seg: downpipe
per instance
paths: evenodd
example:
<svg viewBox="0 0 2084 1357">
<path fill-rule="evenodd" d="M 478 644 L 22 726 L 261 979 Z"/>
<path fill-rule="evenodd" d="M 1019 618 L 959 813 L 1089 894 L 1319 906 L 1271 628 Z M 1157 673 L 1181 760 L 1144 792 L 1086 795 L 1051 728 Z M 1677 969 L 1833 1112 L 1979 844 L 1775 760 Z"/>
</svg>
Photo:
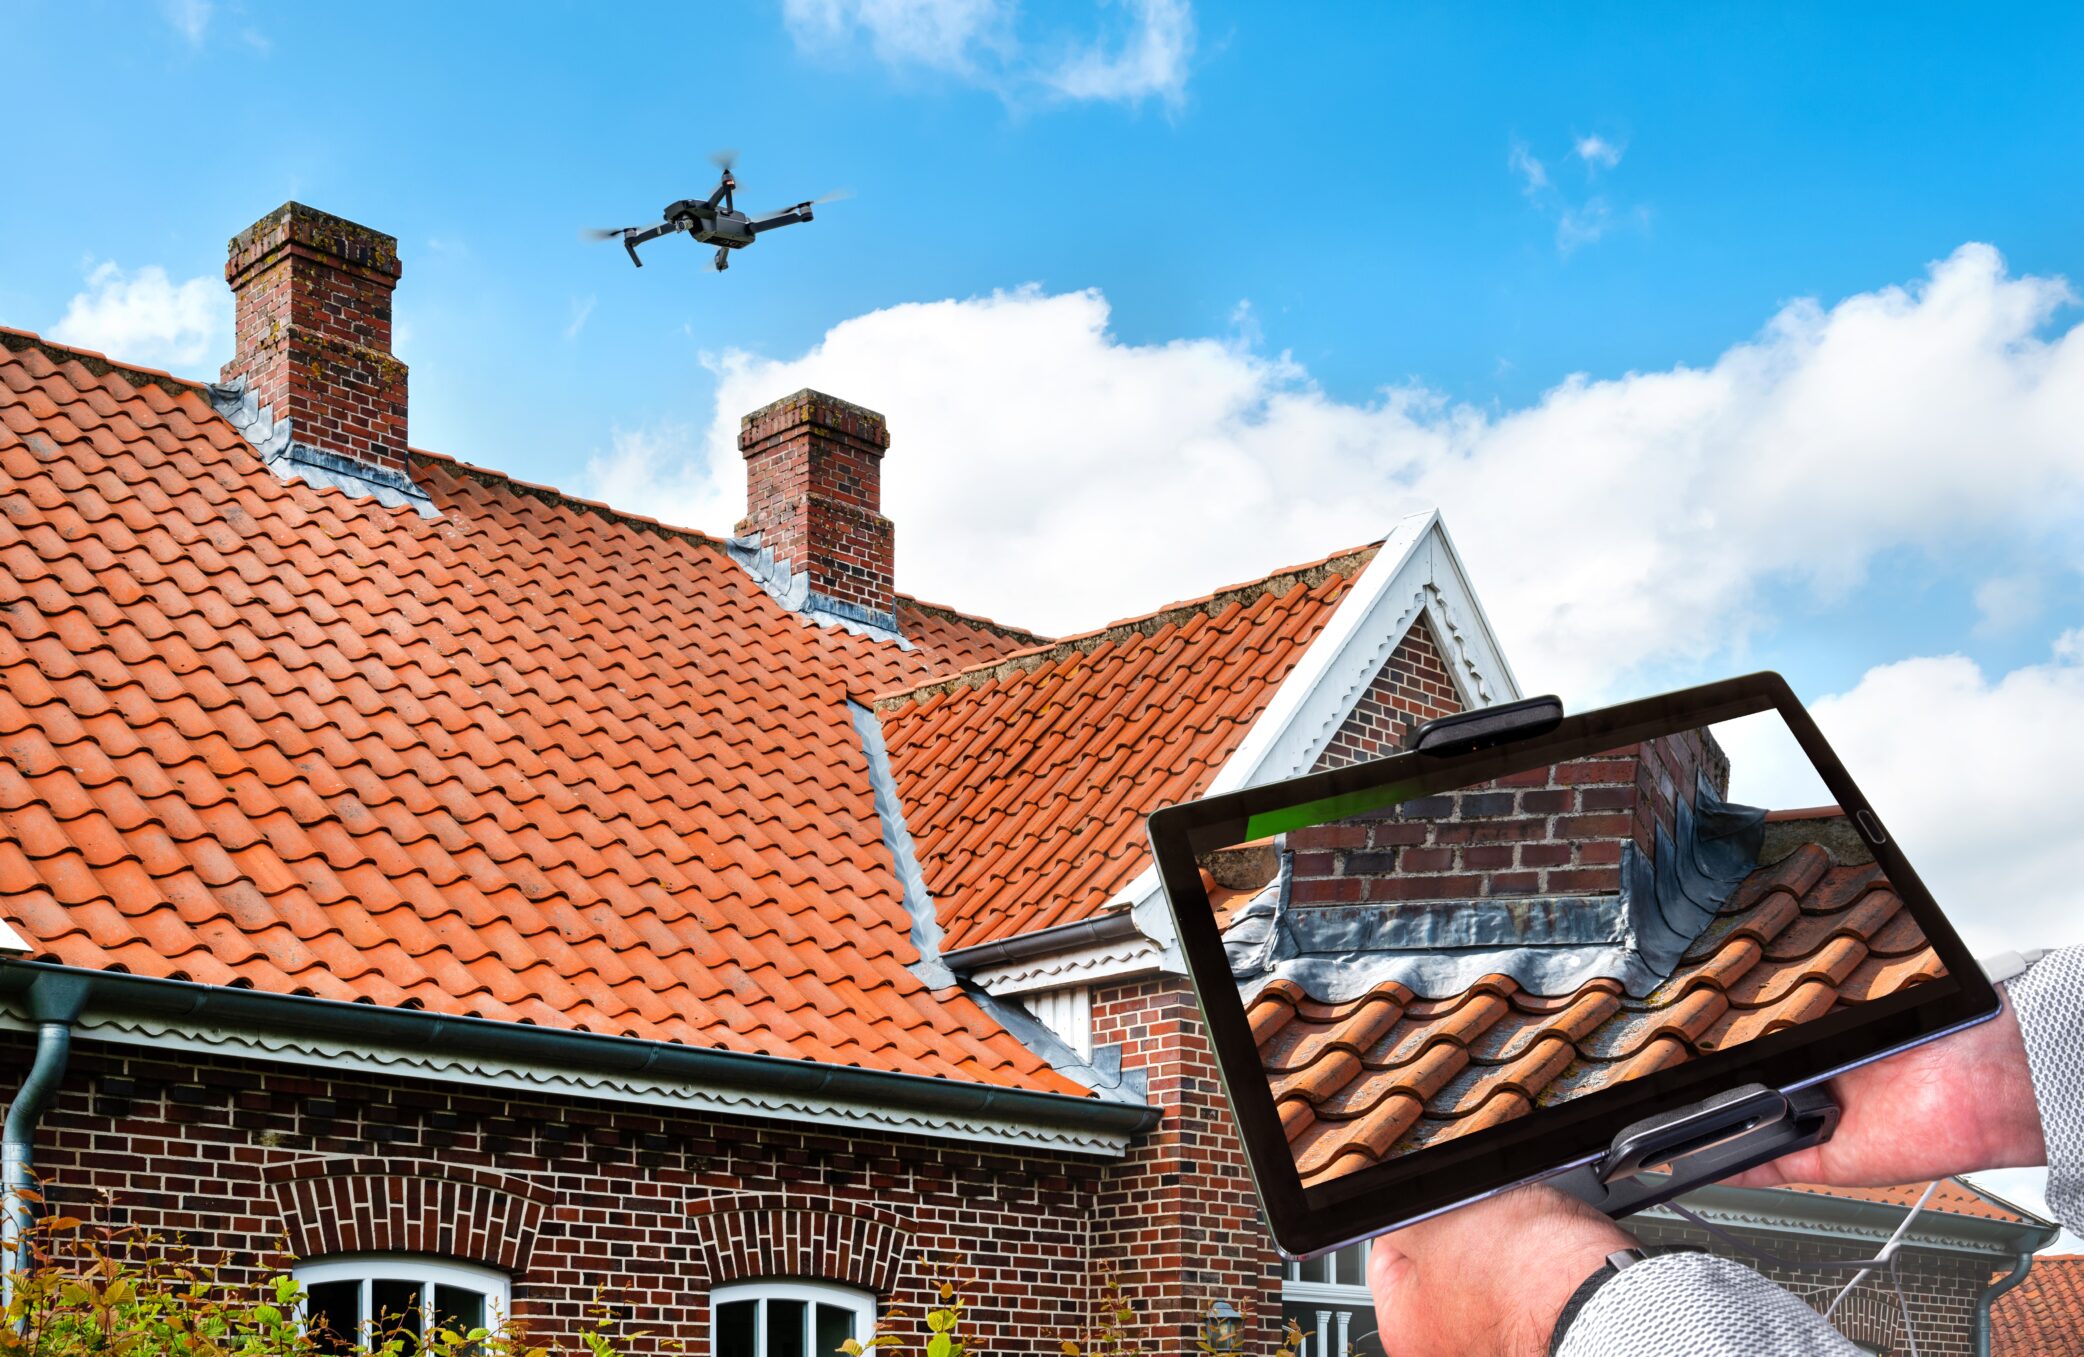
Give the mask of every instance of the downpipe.
<svg viewBox="0 0 2084 1357">
<path fill-rule="evenodd" d="M 4 1194 L 4 1219 L 0 1219 L 0 1269 L 4 1269 L 5 1311 L 12 1311 L 18 1277 L 30 1270 L 32 1260 L 31 1235 L 34 1219 L 31 1203 L 36 1187 L 34 1172 L 34 1135 L 43 1115 L 53 1100 L 68 1066 L 72 1033 L 70 1021 L 47 1021 L 39 1024 L 35 1057 L 23 1083 L 10 1102 L 4 1124 L 4 1144 L 0 1144 L 0 1194 Z"/>
<path fill-rule="evenodd" d="M 2030 1251 L 2018 1255 L 2015 1266 L 2009 1274 L 1993 1282 L 1982 1291 L 1977 1300 L 1974 1336 L 1974 1349 L 1976 1357 L 1991 1357 L 1991 1328 L 1992 1310 L 1997 1299 L 2025 1279 L 2035 1258 Z"/>
</svg>

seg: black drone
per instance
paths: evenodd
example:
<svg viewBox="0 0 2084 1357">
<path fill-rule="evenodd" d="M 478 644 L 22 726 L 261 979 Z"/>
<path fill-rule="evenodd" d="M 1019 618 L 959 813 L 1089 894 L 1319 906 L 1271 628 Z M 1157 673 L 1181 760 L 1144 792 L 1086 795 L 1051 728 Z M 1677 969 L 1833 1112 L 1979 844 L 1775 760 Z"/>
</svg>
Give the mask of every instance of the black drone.
<svg viewBox="0 0 2084 1357">
<path fill-rule="evenodd" d="M 592 240 L 620 239 L 636 267 L 643 267 L 636 247 L 659 237 L 682 232 L 690 234 L 696 242 L 718 246 L 710 267 L 716 271 L 728 269 L 730 252 L 750 246 L 760 233 L 813 219 L 813 206 L 846 196 L 843 191 L 753 217 L 735 209 L 734 196 L 738 184 L 732 173 L 732 156 L 726 152 L 714 158 L 722 171 L 718 187 L 705 199 L 688 198 L 674 201 L 664 209 L 662 221 L 651 226 L 587 230 L 583 235 Z"/>
</svg>

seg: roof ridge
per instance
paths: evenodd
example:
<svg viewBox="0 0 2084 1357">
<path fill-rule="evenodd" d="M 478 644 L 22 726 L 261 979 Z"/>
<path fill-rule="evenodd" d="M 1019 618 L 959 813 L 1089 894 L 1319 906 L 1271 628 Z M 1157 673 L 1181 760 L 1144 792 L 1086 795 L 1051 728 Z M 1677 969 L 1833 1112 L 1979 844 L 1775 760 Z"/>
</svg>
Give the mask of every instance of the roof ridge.
<svg viewBox="0 0 2084 1357">
<path fill-rule="evenodd" d="M 729 539 L 579 495 L 555 485 L 530 481 L 506 471 L 469 462 L 455 455 L 408 445 L 408 458 L 447 464 L 456 473 L 556 505 L 578 509 L 616 522 L 623 522 L 718 549 L 726 549 Z M 113 372 L 137 382 L 158 386 L 172 394 L 196 393 L 206 396 L 213 383 L 114 359 L 101 352 L 52 341 L 34 332 L 0 325 L 0 346 L 13 351 L 36 349 L 55 362 L 78 362 L 97 377 Z M 917 609 L 998 635 L 1047 645 L 1050 639 L 1039 633 L 894 590 L 896 597 Z"/>
<path fill-rule="evenodd" d="M 166 390 L 169 394 L 204 393 L 210 384 L 204 380 L 183 378 L 162 370 L 113 359 L 101 352 L 48 339 L 35 332 L 0 326 L 0 346 L 12 351 L 35 349 L 57 362 L 78 362 L 96 376 L 105 376 L 112 372 Z"/>
<path fill-rule="evenodd" d="M 980 687 L 1017 672 L 1030 672 L 1056 660 L 1135 635 L 1151 637 L 1168 626 L 1201 613 L 1216 612 L 1233 602 L 1246 603 L 1268 595 L 1280 597 L 1299 583 L 1312 589 L 1330 576 L 1372 558 L 1382 543 L 1376 541 L 1336 553 L 1315 561 L 1283 568 L 1266 576 L 1162 607 L 1152 612 L 1123 619 L 928 680 L 909 689 L 893 690 L 874 696 L 870 705 L 878 714 L 966 687 Z"/>
</svg>

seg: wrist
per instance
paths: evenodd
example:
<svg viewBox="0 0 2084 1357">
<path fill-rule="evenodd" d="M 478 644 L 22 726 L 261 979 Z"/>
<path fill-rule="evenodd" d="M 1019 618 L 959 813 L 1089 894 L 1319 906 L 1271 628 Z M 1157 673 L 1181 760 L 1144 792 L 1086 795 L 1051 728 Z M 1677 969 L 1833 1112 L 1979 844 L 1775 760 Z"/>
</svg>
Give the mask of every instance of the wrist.
<svg viewBox="0 0 2084 1357">
<path fill-rule="evenodd" d="M 2039 1166 L 2047 1161 L 2045 1133 L 2034 1088 L 2024 1036 L 2008 994 L 2000 987 L 2004 1002 L 2000 1013 L 1988 1023 L 1988 1060 L 1982 1063 L 1976 1090 L 1980 1124 L 1986 1134 L 1977 1167 L 2000 1168 Z"/>
</svg>

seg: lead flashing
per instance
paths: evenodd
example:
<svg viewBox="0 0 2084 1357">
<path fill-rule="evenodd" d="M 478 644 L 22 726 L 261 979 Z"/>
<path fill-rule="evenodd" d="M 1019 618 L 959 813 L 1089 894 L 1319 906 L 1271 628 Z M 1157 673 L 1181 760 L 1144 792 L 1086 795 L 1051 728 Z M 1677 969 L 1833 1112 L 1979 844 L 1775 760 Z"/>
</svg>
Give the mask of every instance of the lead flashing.
<svg viewBox="0 0 2084 1357">
<path fill-rule="evenodd" d="M 296 441 L 289 420 L 276 418 L 272 407 L 261 407 L 242 376 L 228 384 L 211 384 L 207 389 L 212 406 L 239 430 L 272 473 L 285 483 L 300 481 L 318 488 L 338 490 L 352 497 L 370 498 L 387 508 L 411 508 L 426 519 L 441 517 L 430 496 L 404 472 L 368 464 Z"/>
</svg>

